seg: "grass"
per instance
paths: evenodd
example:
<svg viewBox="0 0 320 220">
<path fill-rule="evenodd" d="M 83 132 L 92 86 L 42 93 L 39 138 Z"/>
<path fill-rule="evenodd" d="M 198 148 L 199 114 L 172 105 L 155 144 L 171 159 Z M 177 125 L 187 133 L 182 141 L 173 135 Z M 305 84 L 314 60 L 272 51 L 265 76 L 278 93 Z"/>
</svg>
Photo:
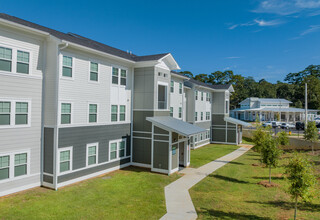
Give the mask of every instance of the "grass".
<svg viewBox="0 0 320 220">
<path fill-rule="evenodd" d="M 245 144 L 247 144 L 254 145 L 254 144 L 252 139 L 247 137 L 243 137 L 242 139 L 242 143 Z"/>
<path fill-rule="evenodd" d="M 253 219 L 257 220 L 280 219 L 293 219 L 293 203 L 289 195 L 285 191 L 287 188 L 287 182 L 283 175 L 284 171 L 284 166 L 288 158 L 292 156 L 292 153 L 285 153 L 280 163 L 279 168 L 272 169 L 272 181 L 280 185 L 278 188 L 266 188 L 256 183 L 264 180 L 268 180 L 268 169 L 258 166 L 252 166 L 252 164 L 259 164 L 259 155 L 251 150 L 249 152 L 218 170 L 190 189 L 190 193 L 200 219 Z M 298 219 L 320 219 L 320 200 L 319 196 L 311 203 L 299 203 Z M 314 161 L 316 170 L 317 177 L 320 184 L 320 160 L 319 155 L 313 157 L 309 152 L 305 152 L 309 159 Z"/>
<path fill-rule="evenodd" d="M 223 156 L 234 151 L 235 150 L 239 148 L 239 146 L 231 145 L 210 144 L 205 146 L 191 151 L 191 162 L 190 167 L 192 167 L 196 168 L 206 164 Z"/>
<path fill-rule="evenodd" d="M 179 174 L 167 175 L 157 174 L 141 168 L 130 167 L 122 170 L 116 171 L 112 173 L 76 184 L 62 188 L 57 191 L 41 188 L 37 188 L 20 193 L 11 196 L 0 198 L 0 219 L 158 219 L 166 213 L 165 199 L 164 194 L 164 187 L 173 181 L 179 178 Z"/>
</svg>

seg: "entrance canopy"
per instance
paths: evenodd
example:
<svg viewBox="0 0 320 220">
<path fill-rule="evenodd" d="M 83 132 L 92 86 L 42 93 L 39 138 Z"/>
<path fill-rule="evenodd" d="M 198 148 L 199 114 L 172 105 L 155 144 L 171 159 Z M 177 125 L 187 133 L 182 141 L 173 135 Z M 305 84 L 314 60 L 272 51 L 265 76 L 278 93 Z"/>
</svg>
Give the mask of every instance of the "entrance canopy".
<svg viewBox="0 0 320 220">
<path fill-rule="evenodd" d="M 191 136 L 199 133 L 206 132 L 206 130 L 204 129 L 189 123 L 174 118 L 169 116 L 159 116 L 155 117 L 147 117 L 146 120 L 153 123 L 156 126 L 169 131 L 175 132 L 184 136 Z"/>
<path fill-rule="evenodd" d="M 243 121 L 233 118 L 229 117 L 225 117 L 224 119 L 225 121 L 233 124 L 237 124 L 241 125 L 245 127 L 248 127 L 252 125 L 249 123 L 247 123 Z"/>
</svg>

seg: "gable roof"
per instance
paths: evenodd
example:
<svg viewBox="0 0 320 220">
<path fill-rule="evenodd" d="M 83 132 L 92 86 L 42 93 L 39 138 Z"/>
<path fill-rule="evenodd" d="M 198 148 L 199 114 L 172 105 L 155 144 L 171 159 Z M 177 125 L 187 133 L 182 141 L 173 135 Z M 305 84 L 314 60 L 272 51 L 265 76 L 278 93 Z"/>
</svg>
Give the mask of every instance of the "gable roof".
<svg viewBox="0 0 320 220">
<path fill-rule="evenodd" d="M 103 52 L 135 62 L 145 61 L 158 60 L 168 55 L 170 53 L 155 54 L 153 55 L 139 56 L 107 45 L 93 40 L 80 35 L 68 32 L 69 33 L 64 33 L 41 25 L 18 18 L 4 13 L 0 13 L 0 18 L 5 20 L 11 22 L 44 32 L 48 33 L 57 38 L 63 40 L 77 44 L 83 46 L 96 50 Z"/>
<path fill-rule="evenodd" d="M 200 86 L 205 87 L 210 89 L 219 90 L 227 90 L 233 87 L 232 86 L 231 84 L 210 84 L 199 81 L 192 78 L 188 78 L 190 79 L 186 82 L 190 82 Z"/>
</svg>

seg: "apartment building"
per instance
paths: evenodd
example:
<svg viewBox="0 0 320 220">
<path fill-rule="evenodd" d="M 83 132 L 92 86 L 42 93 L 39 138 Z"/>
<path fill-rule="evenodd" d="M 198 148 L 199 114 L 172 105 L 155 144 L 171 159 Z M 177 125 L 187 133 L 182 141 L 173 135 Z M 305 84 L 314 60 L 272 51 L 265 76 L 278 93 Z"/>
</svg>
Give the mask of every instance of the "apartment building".
<svg viewBox="0 0 320 220">
<path fill-rule="evenodd" d="M 228 96 L 233 90 L 231 85 L 208 85 L 189 78 L 173 71 L 181 69 L 170 53 L 139 56 L 103 44 L 73 33 L 64 33 L 5 14 L 0 15 L 0 196 L 41 185 L 54 189 L 131 165 L 150 168 L 154 172 L 170 174 L 177 171 L 181 165 L 185 167 L 190 164 L 190 149 L 216 142 L 238 144 L 240 140 L 235 135 L 242 122 L 226 122 L 229 109 Z M 222 130 L 225 136 L 221 139 Z M 232 127 L 231 123 L 239 123 Z M 219 120 L 214 120 L 219 115 Z"/>
</svg>

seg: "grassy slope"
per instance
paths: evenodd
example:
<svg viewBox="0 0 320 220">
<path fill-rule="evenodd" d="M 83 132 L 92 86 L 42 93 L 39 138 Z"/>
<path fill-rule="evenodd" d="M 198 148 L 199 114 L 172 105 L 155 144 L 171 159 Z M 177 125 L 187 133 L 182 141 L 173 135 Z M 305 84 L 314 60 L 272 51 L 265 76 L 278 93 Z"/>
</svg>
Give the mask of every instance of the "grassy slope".
<svg viewBox="0 0 320 220">
<path fill-rule="evenodd" d="M 285 192 L 287 185 L 286 181 L 282 175 L 287 158 L 292 155 L 288 153 L 284 155 L 279 168 L 272 170 L 273 182 L 280 184 L 280 188 L 266 188 L 257 184 L 259 181 L 268 179 L 268 169 L 258 166 L 252 166 L 252 164 L 259 164 L 259 155 L 251 150 L 248 153 L 213 173 L 191 189 L 190 192 L 192 198 L 200 219 L 282 219 L 291 219 L 293 216 L 293 205 L 290 198 Z M 298 215 L 298 219 L 320 219 L 320 199 L 318 196 L 312 204 L 300 204 Z M 320 175 L 320 160 L 319 156 L 308 156 L 315 161 L 318 179 Z"/>
<path fill-rule="evenodd" d="M 56 193 L 55 191 L 42 188 L 38 188 L 4 198 L 0 198 L 0 219 L 158 219 L 166 213 L 164 193 L 164 187 L 179 177 L 177 173 L 170 176 L 152 173 L 146 170 L 138 168 L 128 168 L 128 169 L 117 171 L 104 176 L 92 179 L 60 189 Z"/>
<path fill-rule="evenodd" d="M 219 158 L 229 153 L 230 153 L 239 148 L 239 146 L 231 145 L 222 145 L 214 144 L 210 144 L 203 147 L 191 151 L 191 165 L 189 166 L 196 168 Z"/>
</svg>

